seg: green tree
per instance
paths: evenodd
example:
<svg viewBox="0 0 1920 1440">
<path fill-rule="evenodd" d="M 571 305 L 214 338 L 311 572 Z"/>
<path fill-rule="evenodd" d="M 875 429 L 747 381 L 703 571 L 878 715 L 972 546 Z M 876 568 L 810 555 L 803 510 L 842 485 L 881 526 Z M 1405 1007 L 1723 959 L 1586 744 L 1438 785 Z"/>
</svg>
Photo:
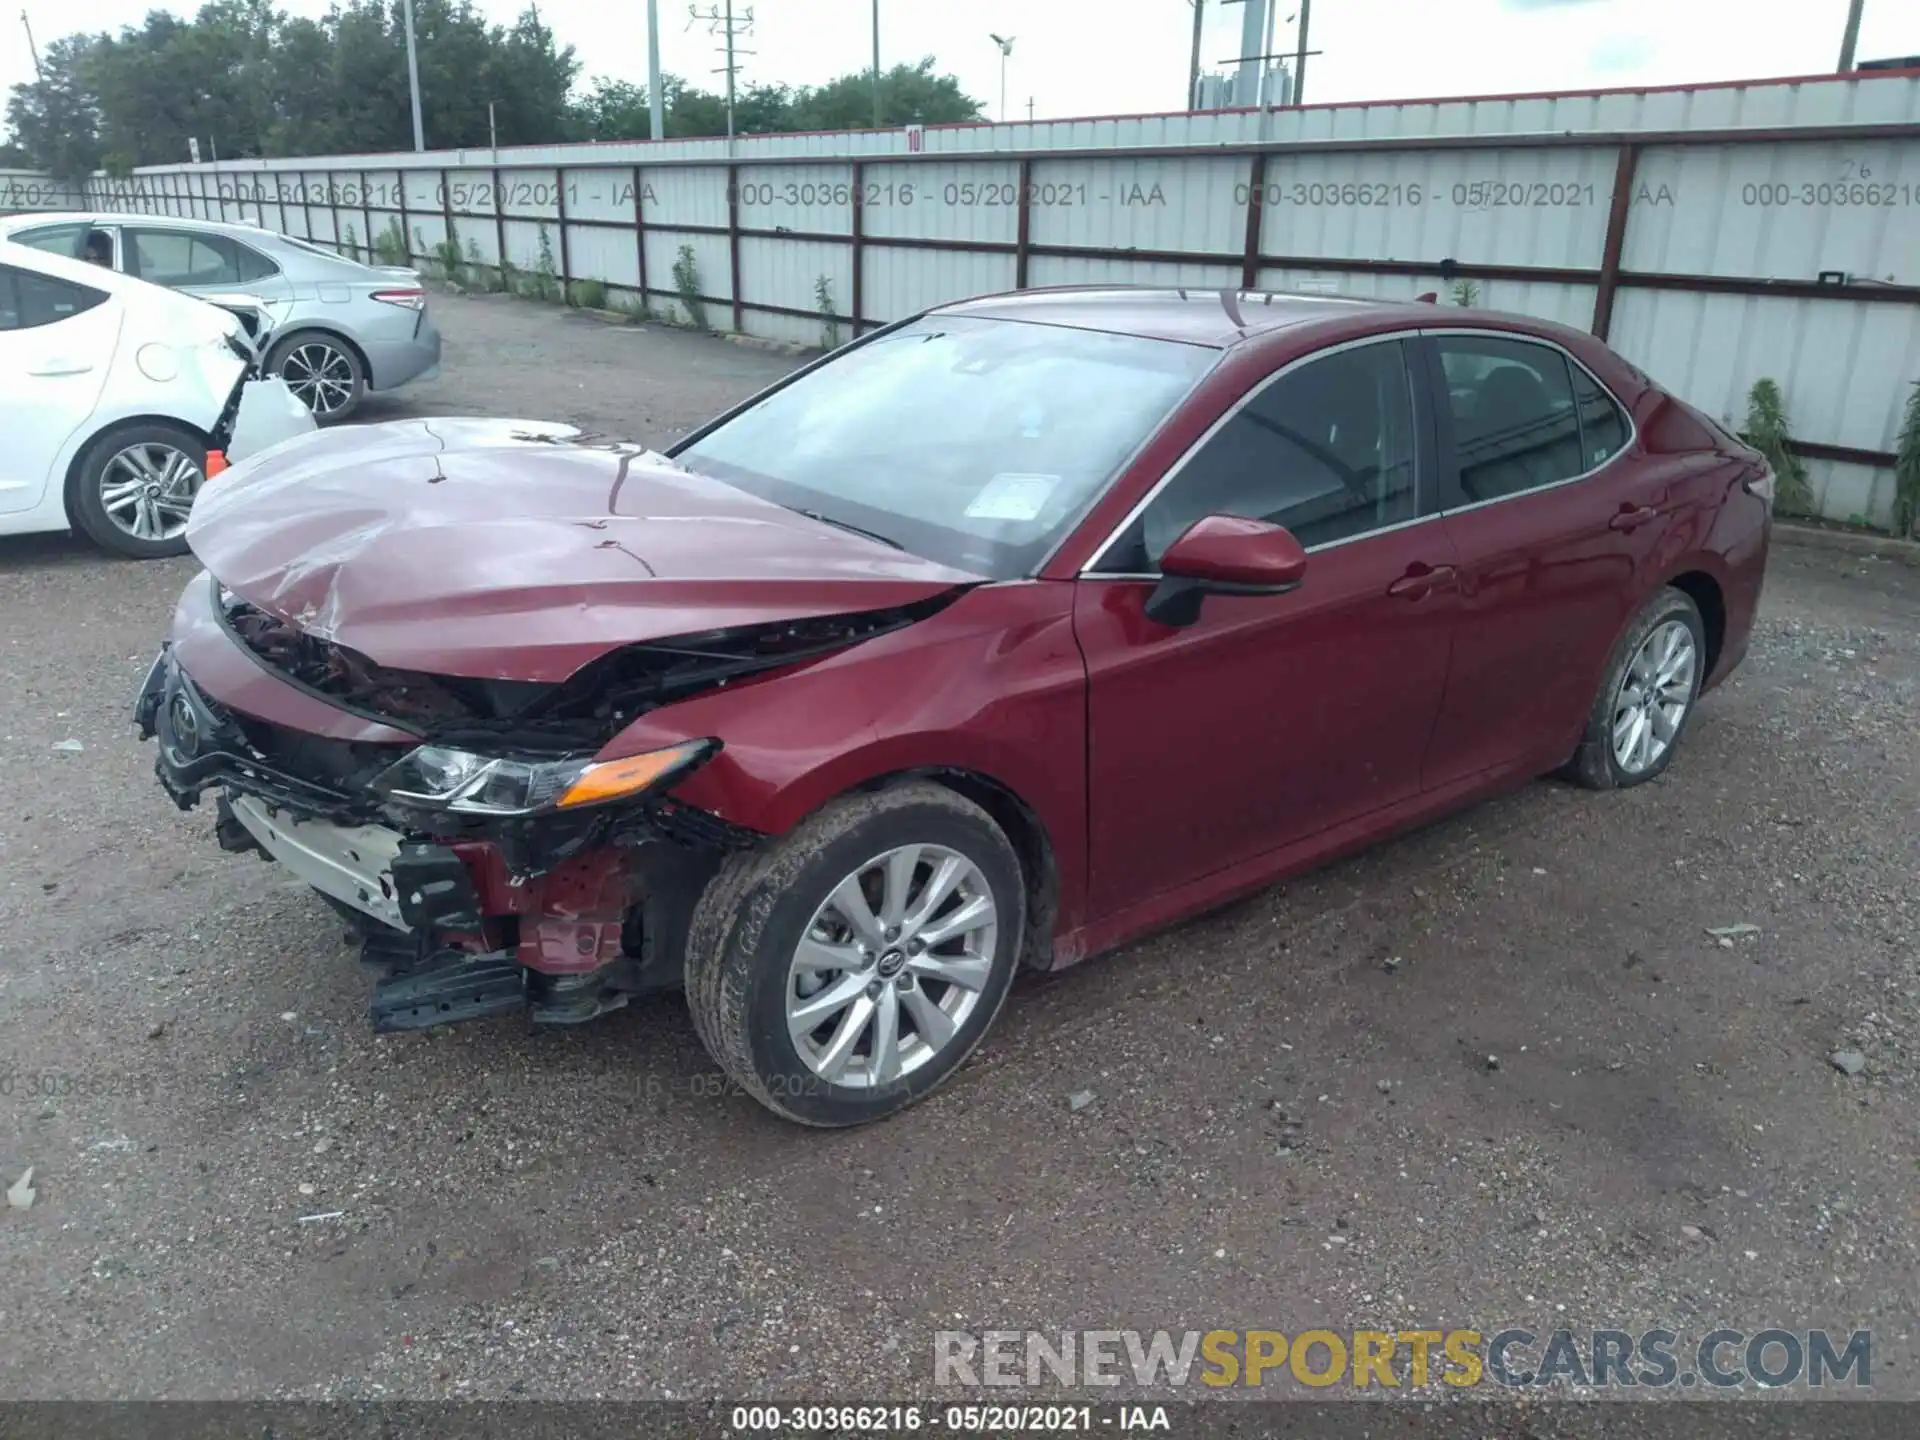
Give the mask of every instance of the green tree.
<svg viewBox="0 0 1920 1440">
<path fill-rule="evenodd" d="M 402 0 L 344 0 L 319 21 L 288 17 L 268 0 L 211 0 L 189 21 L 158 11 L 116 35 L 71 36 L 48 47 L 45 79 L 15 88 L 6 113 L 14 141 L 29 163 L 69 175 L 186 159 L 191 138 L 222 158 L 411 150 L 412 140 Z M 502 145 L 563 140 L 574 120 L 568 99 L 579 64 L 530 6 L 510 28 L 489 23 L 471 0 L 415 0 L 425 139 L 434 147 L 476 147 L 488 143 L 488 103 L 493 101 Z"/>
<path fill-rule="evenodd" d="M 889 127 L 917 124 L 958 123 L 983 119 L 982 105 L 963 92 L 955 76 L 934 74 L 934 58 L 929 55 L 915 65 L 897 65 L 881 74 L 879 86 L 882 126 Z M 791 130 L 839 130 L 872 127 L 874 87 L 871 72 L 850 73 L 817 88 L 803 88 L 794 95 Z"/>
<path fill-rule="evenodd" d="M 46 47 L 44 78 L 15 88 L 6 110 L 14 161 L 68 176 L 185 160 L 196 139 L 206 159 L 373 153 L 412 149 L 402 0 L 341 0 L 320 20 L 288 17 L 269 0 L 210 0 L 189 20 L 158 10 L 116 34 L 73 34 Z M 478 148 L 496 132 L 500 145 L 643 139 L 651 133 L 646 89 L 629 81 L 603 78 L 575 98 L 579 62 L 530 5 L 510 27 L 491 24 L 472 0 L 414 0 L 425 141 L 432 148 Z M 873 120 L 873 77 L 856 71 L 817 88 L 753 83 L 737 92 L 732 123 L 741 135 L 863 127 Z M 945 123 L 980 119 L 982 108 L 929 58 L 883 72 L 880 86 L 883 124 Z M 662 82 L 666 135 L 676 138 L 723 135 L 729 126 L 724 97 L 669 75 Z"/>
<path fill-rule="evenodd" d="M 862 128 L 873 124 L 873 82 L 870 72 L 856 72 L 817 88 L 751 84 L 735 94 L 734 129 L 739 135 Z M 934 74 L 932 56 L 913 66 L 899 65 L 881 75 L 882 122 L 886 125 L 956 123 L 984 118 L 980 103 L 965 95 L 954 77 Z M 605 141 L 644 139 L 651 135 L 647 88 L 624 80 L 601 78 L 574 104 L 572 134 L 575 138 Z M 681 77 L 662 76 L 665 137 L 690 138 L 727 133 L 725 96 L 692 86 Z"/>
<path fill-rule="evenodd" d="M 102 156 L 99 138 L 100 103 L 93 77 L 93 61 L 102 37 L 76 35 L 53 41 L 43 53 L 41 77 L 34 82 L 13 87 L 7 108 L 7 121 L 13 143 L 27 155 L 30 165 L 67 179 L 88 176 L 100 167 Z"/>
</svg>

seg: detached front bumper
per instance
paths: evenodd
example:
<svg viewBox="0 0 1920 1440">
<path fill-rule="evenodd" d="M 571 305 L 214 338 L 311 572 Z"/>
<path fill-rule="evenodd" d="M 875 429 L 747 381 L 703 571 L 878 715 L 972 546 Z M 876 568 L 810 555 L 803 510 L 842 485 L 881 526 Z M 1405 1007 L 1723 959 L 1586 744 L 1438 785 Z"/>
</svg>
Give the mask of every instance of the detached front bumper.
<svg viewBox="0 0 1920 1440">
<path fill-rule="evenodd" d="M 222 848 L 275 861 L 354 918 L 362 959 L 379 974 L 371 1008 L 376 1031 L 410 1030 L 466 1019 L 523 1012 L 536 1022 L 575 1023 L 623 1006 L 631 994 L 678 986 L 690 911 L 718 859 L 611 826 L 545 852 L 522 837 L 434 836 L 395 825 L 358 778 L 382 770 L 404 747 L 359 744 L 286 731 L 220 705 L 195 684 L 170 645 L 156 658 L 136 699 L 133 717 L 142 737 L 156 740 L 156 778 L 179 807 L 191 810 L 208 794 L 217 799 L 215 831 Z"/>
</svg>

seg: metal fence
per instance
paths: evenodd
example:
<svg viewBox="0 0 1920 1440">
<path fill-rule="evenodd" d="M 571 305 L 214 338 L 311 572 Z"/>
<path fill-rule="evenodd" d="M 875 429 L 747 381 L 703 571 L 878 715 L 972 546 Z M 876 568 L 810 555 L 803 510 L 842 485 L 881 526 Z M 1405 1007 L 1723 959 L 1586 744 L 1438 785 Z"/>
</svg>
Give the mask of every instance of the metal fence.
<svg viewBox="0 0 1920 1440">
<path fill-rule="evenodd" d="M 65 210 L 86 204 L 86 187 L 76 183 L 59 181 L 40 173 L 0 168 L 0 215 L 46 210 Z"/>
<path fill-rule="evenodd" d="M 1733 86 L 1009 125 L 475 153 L 470 151 L 163 167 L 91 187 L 98 207 L 248 222 L 331 246 L 386 244 L 422 263 L 456 247 L 464 263 L 600 284 L 611 295 L 683 318 L 690 302 L 733 330 L 804 342 L 843 338 L 947 299 L 1013 288 L 1104 282 L 1410 296 L 1471 286 L 1477 304 L 1587 327 L 1701 408 L 1738 425 L 1753 381 L 1769 376 L 1782 384 L 1821 512 L 1836 519 L 1887 518 L 1899 411 L 1920 371 L 1920 71 Z"/>
</svg>

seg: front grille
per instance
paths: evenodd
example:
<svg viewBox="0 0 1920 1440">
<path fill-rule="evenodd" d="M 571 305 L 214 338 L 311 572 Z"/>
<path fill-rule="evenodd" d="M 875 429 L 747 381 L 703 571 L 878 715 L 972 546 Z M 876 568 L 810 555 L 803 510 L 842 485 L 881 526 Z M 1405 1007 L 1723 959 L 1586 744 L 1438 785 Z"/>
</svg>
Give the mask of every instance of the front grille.
<svg viewBox="0 0 1920 1440">
<path fill-rule="evenodd" d="M 364 794 L 374 777 L 404 756 L 410 746 L 349 742 L 315 735 L 230 711 L 230 718 L 265 764 L 295 779 L 348 796 Z"/>
</svg>

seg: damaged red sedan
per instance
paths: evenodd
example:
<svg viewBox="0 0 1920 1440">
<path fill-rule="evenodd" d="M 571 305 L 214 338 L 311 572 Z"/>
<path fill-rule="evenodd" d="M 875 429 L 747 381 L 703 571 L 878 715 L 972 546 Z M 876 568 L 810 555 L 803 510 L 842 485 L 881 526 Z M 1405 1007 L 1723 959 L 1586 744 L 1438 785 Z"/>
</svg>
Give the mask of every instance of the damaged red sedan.
<svg viewBox="0 0 1920 1440">
<path fill-rule="evenodd" d="M 1699 696 L 1741 662 L 1763 579 L 1773 478 L 1760 456 L 1583 333 L 1533 320 L 1423 305 L 1243 293 L 1079 289 L 960 302 L 878 330 L 758 395 L 663 453 L 542 423 L 433 418 L 319 432 L 266 451 L 205 488 L 187 536 L 201 563 L 136 706 L 164 787 L 183 808 L 211 796 L 221 845 L 275 859 L 353 918 L 375 969 L 373 1024 L 394 1031 L 513 1011 L 550 1024 L 586 1021 L 652 989 L 683 989 L 702 1040 L 727 1074 L 780 1115 L 817 1126 L 859 1123 L 901 1109 L 952 1074 L 994 1021 L 1020 965 L 1056 969 L 1502 788 L 1556 770 L 1599 790 L 1645 782 L 1667 767 Z"/>
</svg>

